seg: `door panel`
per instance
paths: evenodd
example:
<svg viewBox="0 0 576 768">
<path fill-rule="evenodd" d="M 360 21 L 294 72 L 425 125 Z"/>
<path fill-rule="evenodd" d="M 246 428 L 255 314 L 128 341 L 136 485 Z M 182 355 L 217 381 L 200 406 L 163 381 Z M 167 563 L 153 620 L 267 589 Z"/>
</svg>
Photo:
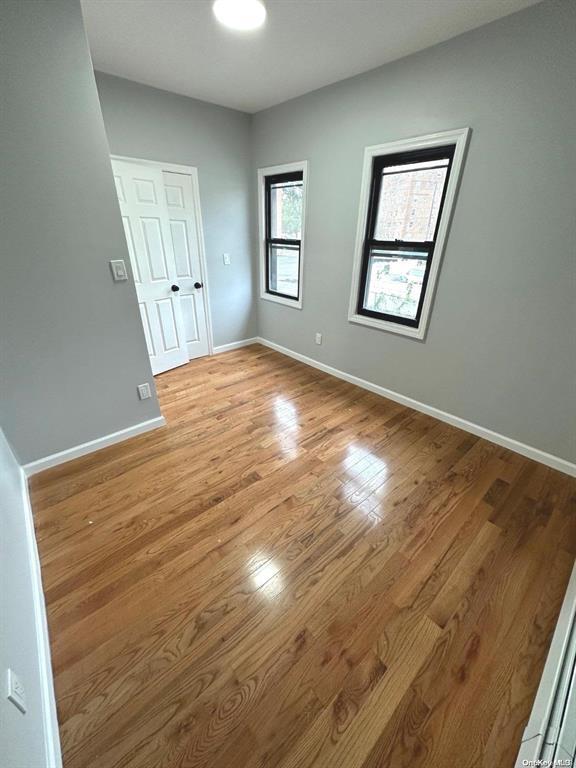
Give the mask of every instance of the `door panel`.
<svg viewBox="0 0 576 768">
<path fill-rule="evenodd" d="M 155 357 L 156 353 L 152 337 L 152 333 L 146 305 L 144 302 L 139 302 L 139 306 L 148 352 L 150 358 Z"/>
<path fill-rule="evenodd" d="M 185 337 L 187 344 L 195 343 L 200 341 L 200 337 L 198 325 L 196 298 L 195 294 L 184 294 L 180 296 L 185 332 Z"/>
<path fill-rule="evenodd" d="M 181 186 L 165 183 L 166 201 L 168 205 L 174 208 L 184 208 L 183 190 Z"/>
<path fill-rule="evenodd" d="M 209 354 L 207 317 L 207 306 L 200 257 L 199 239 L 200 235 L 197 219 L 193 185 L 191 175 L 164 171 L 163 176 L 165 195 L 169 218 L 172 249 L 174 253 L 185 332 L 185 336 L 188 354 L 190 359 Z M 199 284 L 201 288 L 196 288 L 194 284 Z"/>
<path fill-rule="evenodd" d="M 134 177 L 133 182 L 137 200 L 140 203 L 157 205 L 158 201 L 157 190 L 156 191 L 157 182 L 149 178 L 138 178 Z"/>
<path fill-rule="evenodd" d="M 163 344 L 163 352 L 171 352 L 180 348 L 183 340 L 179 338 L 174 308 L 174 300 L 167 298 L 155 302 L 159 320 Z"/>
<path fill-rule="evenodd" d="M 158 218 L 140 217 L 140 221 L 142 228 L 148 261 L 149 274 L 152 281 L 164 280 L 168 280 L 169 274 L 165 246 L 162 237 L 160 220 Z"/>
<path fill-rule="evenodd" d="M 176 265 L 176 272 L 179 277 L 192 277 L 192 269 L 188 242 L 187 221 L 183 220 L 170 219 L 170 226 Z"/>
</svg>

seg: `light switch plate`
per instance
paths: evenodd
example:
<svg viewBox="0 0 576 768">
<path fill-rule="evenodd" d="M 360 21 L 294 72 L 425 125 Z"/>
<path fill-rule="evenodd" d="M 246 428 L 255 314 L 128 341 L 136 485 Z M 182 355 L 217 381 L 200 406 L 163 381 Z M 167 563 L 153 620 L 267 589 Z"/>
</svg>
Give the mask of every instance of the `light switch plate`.
<svg viewBox="0 0 576 768">
<path fill-rule="evenodd" d="M 319 345 L 323 344 L 322 343 L 322 333 L 318 332 L 315 335 L 315 343 Z"/>
<path fill-rule="evenodd" d="M 223 253 L 223 261 L 224 265 L 230 265 L 231 263 L 231 258 L 229 253 Z"/>
<path fill-rule="evenodd" d="M 12 669 L 7 669 L 6 686 L 6 696 L 24 715 L 27 711 L 25 689 L 18 677 Z"/>
<path fill-rule="evenodd" d="M 145 384 L 138 385 L 137 389 L 140 400 L 143 400 L 151 398 L 151 391 L 149 383 L 143 383 Z"/>
<path fill-rule="evenodd" d="M 128 279 L 128 275 L 125 264 L 124 260 L 112 260 L 109 262 L 114 282 L 126 281 Z"/>
</svg>

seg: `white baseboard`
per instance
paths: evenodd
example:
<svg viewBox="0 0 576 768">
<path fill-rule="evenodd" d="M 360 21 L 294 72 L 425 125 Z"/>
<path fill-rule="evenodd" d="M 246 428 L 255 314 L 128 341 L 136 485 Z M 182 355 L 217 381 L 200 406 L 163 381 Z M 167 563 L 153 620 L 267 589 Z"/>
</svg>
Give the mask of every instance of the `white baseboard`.
<svg viewBox="0 0 576 768">
<path fill-rule="evenodd" d="M 213 354 L 218 354 L 229 351 L 237 349 L 260 342 L 261 341 L 258 337 L 254 337 L 214 347 L 213 350 Z"/>
<path fill-rule="evenodd" d="M 540 450 L 444 411 L 345 372 L 260 337 L 256 341 L 276 351 L 345 381 L 436 418 L 489 441 L 518 453 L 569 475 L 576 477 L 576 464 Z"/>
<path fill-rule="evenodd" d="M 62 763 L 55 694 L 54 688 L 46 611 L 39 556 L 37 547 L 33 517 L 28 491 L 27 476 L 21 467 L 21 484 L 22 502 L 24 513 L 29 565 L 33 593 L 34 611 L 34 618 L 41 689 L 42 714 L 44 733 L 45 765 L 49 768 L 62 768 Z"/>
<path fill-rule="evenodd" d="M 125 440 L 165 425 L 164 417 L 160 416 L 93 440 L 65 450 L 25 464 L 22 468 L 28 477 L 42 471 Z"/>
</svg>

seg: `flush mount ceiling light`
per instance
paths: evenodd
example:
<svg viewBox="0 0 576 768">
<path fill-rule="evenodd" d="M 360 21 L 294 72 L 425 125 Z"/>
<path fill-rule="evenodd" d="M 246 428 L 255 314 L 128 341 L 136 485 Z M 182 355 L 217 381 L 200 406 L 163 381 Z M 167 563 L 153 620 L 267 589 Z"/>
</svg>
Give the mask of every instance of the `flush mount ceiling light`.
<svg viewBox="0 0 576 768">
<path fill-rule="evenodd" d="M 219 22 L 228 27 L 237 30 L 247 31 L 257 29 L 264 23 L 266 16 L 266 10 L 262 0 L 215 0 L 213 4 L 213 12 Z"/>
</svg>

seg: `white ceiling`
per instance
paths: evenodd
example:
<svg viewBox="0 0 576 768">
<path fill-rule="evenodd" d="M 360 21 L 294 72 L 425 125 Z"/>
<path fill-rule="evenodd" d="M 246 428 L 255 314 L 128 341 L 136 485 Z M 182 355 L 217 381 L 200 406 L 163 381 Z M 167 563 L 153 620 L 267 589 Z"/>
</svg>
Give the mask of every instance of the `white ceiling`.
<svg viewBox="0 0 576 768">
<path fill-rule="evenodd" d="M 539 0 L 266 0 L 268 15 L 265 27 L 253 32 L 234 32 L 220 25 L 213 17 L 210 0 L 81 0 L 95 68 L 149 85 L 248 112 L 254 112 L 425 48 L 533 4 Z"/>
</svg>

